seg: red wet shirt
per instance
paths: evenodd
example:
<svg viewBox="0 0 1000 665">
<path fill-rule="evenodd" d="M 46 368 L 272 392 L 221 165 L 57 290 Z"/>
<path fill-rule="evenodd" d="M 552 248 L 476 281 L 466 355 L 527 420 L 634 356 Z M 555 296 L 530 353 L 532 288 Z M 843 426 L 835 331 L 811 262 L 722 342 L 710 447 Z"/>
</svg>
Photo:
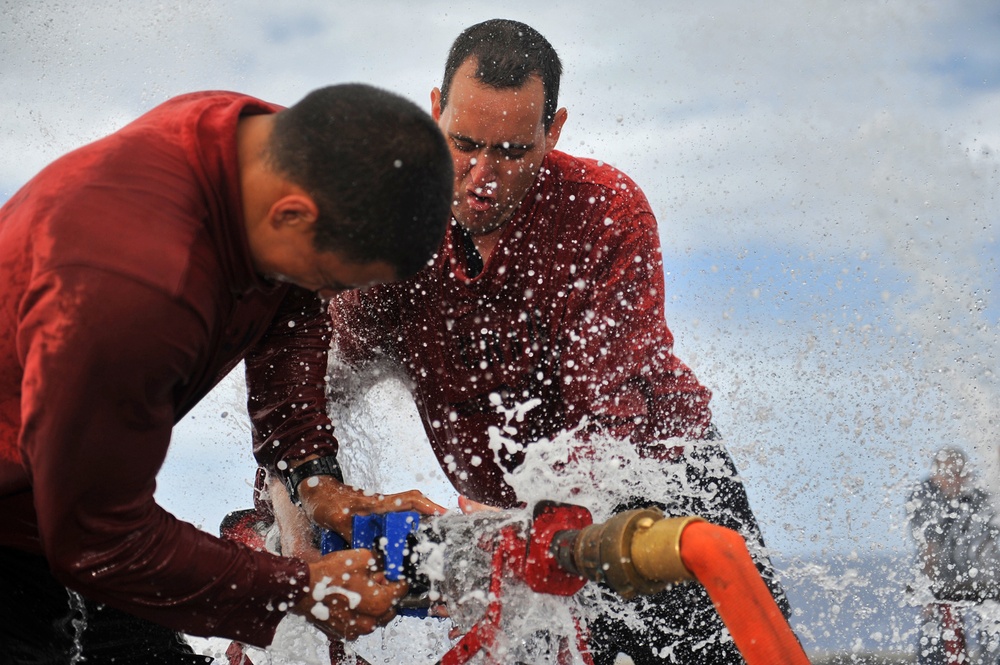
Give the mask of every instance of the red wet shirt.
<svg viewBox="0 0 1000 665">
<path fill-rule="evenodd" d="M 523 461 L 524 452 L 494 451 L 488 447 L 491 426 L 523 445 L 587 423 L 583 431 L 603 430 L 632 440 L 645 455 L 668 457 L 674 452 L 667 437 L 701 437 L 710 424 L 710 393 L 672 352 L 673 339 L 664 317 L 664 277 L 656 221 L 642 192 L 629 177 L 605 164 L 552 151 L 545 160 L 539 176 L 480 272 L 472 242 L 454 222 L 434 263 L 409 281 L 339 295 L 331 304 L 335 346 L 343 359 L 353 364 L 372 358 L 377 349 L 403 364 L 413 382 L 418 409 L 438 461 L 458 491 L 476 500 L 506 508 L 518 502 L 502 475 Z M 513 410 L 518 404 L 534 406 L 518 415 Z"/>
<path fill-rule="evenodd" d="M 267 359 L 267 371 L 278 378 L 266 393 L 259 363 L 252 372 L 254 424 L 262 465 L 311 446 L 336 450 L 323 409 L 324 356 L 329 343 L 326 315 L 315 296 L 297 288 L 269 283 L 254 272 L 245 235 L 237 168 L 236 129 L 240 115 L 276 112 L 278 107 L 234 93 L 195 93 L 170 100 L 108 137 L 66 155 L 42 171 L 0 208 L 0 545 L 45 555 L 56 578 L 89 597 L 178 630 L 268 644 L 282 615 L 278 604 L 300 596 L 309 571 L 304 562 L 257 552 L 217 538 L 173 517 L 154 502 L 155 478 L 167 452 L 172 426 L 245 356 Z M 211 483 L 228 469 L 210 465 L 195 470 L 192 482 Z M 294 431 L 283 424 L 293 403 L 299 418 Z"/>
</svg>

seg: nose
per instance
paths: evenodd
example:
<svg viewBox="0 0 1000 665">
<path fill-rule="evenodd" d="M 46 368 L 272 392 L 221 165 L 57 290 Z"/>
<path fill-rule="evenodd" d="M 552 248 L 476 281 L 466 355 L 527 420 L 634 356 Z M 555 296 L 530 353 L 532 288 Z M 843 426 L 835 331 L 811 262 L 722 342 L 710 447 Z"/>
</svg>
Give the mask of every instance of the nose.
<svg viewBox="0 0 1000 665">
<path fill-rule="evenodd" d="M 473 183 L 480 186 L 496 180 L 497 174 L 497 164 L 496 160 L 489 157 L 485 151 L 479 153 L 476 157 L 471 160 L 470 176 Z"/>
</svg>

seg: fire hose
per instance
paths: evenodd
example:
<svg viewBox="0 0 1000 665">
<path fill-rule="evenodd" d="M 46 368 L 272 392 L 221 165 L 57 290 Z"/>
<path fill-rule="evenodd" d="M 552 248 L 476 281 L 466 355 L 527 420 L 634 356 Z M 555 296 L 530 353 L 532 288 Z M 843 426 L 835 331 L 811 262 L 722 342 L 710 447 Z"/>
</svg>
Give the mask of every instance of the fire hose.
<svg viewBox="0 0 1000 665">
<path fill-rule="evenodd" d="M 503 611 L 502 579 L 512 576 L 522 579 L 533 592 L 562 596 L 573 596 L 589 581 L 600 582 L 625 599 L 658 593 L 669 585 L 697 581 L 703 585 L 747 665 L 808 665 L 808 658 L 758 572 L 742 537 L 735 531 L 709 523 L 698 517 L 665 518 L 658 509 L 638 509 L 619 514 L 603 523 L 593 524 L 590 512 L 582 507 L 543 501 L 536 506 L 529 529 L 510 524 L 501 527 L 490 554 L 489 589 L 485 610 L 460 640 L 438 661 L 438 665 L 462 665 L 482 650 L 488 656 L 500 634 Z M 426 617 L 432 585 L 425 572 L 418 572 L 418 562 L 429 550 L 428 542 L 440 542 L 443 536 L 435 531 L 434 521 L 444 518 L 425 518 L 424 525 L 416 512 L 355 517 L 351 546 L 379 552 L 388 579 L 407 579 L 412 589 L 401 605 L 400 613 Z M 347 544 L 333 532 L 324 532 L 322 546 L 324 552 L 343 548 Z M 577 627 L 578 649 L 589 659 L 581 630 Z"/>
</svg>

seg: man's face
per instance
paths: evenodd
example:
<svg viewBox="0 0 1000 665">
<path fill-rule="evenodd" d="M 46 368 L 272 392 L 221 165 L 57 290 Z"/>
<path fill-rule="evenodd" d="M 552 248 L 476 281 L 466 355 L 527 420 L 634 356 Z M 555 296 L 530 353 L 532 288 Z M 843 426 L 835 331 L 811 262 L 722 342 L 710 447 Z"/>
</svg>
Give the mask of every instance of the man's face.
<svg viewBox="0 0 1000 665">
<path fill-rule="evenodd" d="M 260 266 L 260 272 L 271 279 L 291 283 L 315 292 L 325 300 L 342 291 L 397 280 L 396 268 L 383 261 L 360 263 L 352 261 L 340 251 L 319 251 L 313 245 L 311 232 L 296 232 L 286 229 L 280 242 L 271 243 L 265 261 Z"/>
<path fill-rule="evenodd" d="M 538 76 L 531 76 L 521 88 L 497 89 L 484 85 L 475 78 L 476 61 L 473 57 L 459 67 L 452 82 L 446 107 L 440 109 L 440 92 L 436 88 L 432 93 L 432 113 L 448 142 L 455 168 L 455 182 L 452 212 L 456 220 L 473 235 L 484 235 L 499 229 L 510 220 L 535 179 L 545 155 L 555 147 L 566 112 L 561 109 L 547 132 L 543 120 L 544 94 L 543 84 Z"/>
<path fill-rule="evenodd" d="M 942 460 L 935 460 L 934 478 L 937 485 L 944 495 L 949 498 L 955 498 L 961 495 L 967 482 L 967 474 L 964 461 L 956 457 L 949 457 Z"/>
</svg>

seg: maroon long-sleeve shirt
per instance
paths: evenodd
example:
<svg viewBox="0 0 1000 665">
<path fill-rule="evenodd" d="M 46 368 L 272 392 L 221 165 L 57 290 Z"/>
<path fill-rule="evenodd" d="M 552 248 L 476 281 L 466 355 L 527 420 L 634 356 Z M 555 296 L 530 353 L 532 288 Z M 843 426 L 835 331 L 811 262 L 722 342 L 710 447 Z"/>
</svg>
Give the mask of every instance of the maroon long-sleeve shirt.
<svg viewBox="0 0 1000 665">
<path fill-rule="evenodd" d="M 326 315 L 315 296 L 297 288 L 267 282 L 254 272 L 245 234 L 237 167 L 236 130 L 240 115 L 276 112 L 280 108 L 236 93 L 190 94 L 168 101 L 112 135 L 66 155 L 42 171 L 0 208 L 0 545 L 45 555 L 56 578 L 90 598 L 182 631 L 235 638 L 259 645 L 269 644 L 285 603 L 299 598 L 309 570 L 303 561 L 256 552 L 222 540 L 175 518 L 154 502 L 155 477 L 165 457 L 173 425 L 246 355 L 251 388 L 251 407 L 259 460 L 264 466 L 311 449 L 337 451 L 323 407 L 323 378 L 329 341 Z M 191 482 L 211 483 L 228 469 L 206 465 Z M 285 424 L 294 411 L 295 427 Z"/>
<path fill-rule="evenodd" d="M 525 453 L 490 449 L 488 431 L 493 426 L 521 445 L 577 427 L 585 417 L 589 426 L 631 439 L 645 455 L 668 457 L 675 452 L 665 439 L 678 436 L 700 438 L 710 423 L 710 393 L 672 352 L 673 338 L 664 318 L 664 278 L 657 226 L 645 196 L 631 179 L 608 165 L 554 151 L 545 158 L 540 174 L 480 272 L 471 265 L 479 256 L 454 222 L 434 263 L 411 280 L 339 295 L 331 304 L 335 346 L 347 363 L 361 363 L 380 351 L 403 364 L 411 378 L 422 422 L 441 466 L 458 491 L 481 502 L 509 508 L 518 501 L 502 476 L 522 462 Z M 503 413 L 517 403 L 535 405 L 518 420 Z"/>
</svg>

